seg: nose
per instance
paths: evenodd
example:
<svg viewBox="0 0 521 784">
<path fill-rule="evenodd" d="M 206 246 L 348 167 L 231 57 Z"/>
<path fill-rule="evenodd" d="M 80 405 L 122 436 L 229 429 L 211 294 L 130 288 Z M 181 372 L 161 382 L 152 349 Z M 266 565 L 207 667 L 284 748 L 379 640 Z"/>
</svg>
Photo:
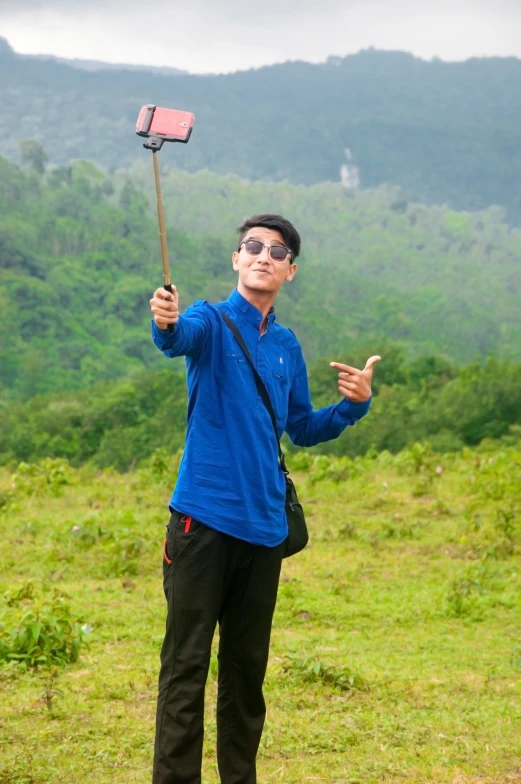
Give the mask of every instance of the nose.
<svg viewBox="0 0 521 784">
<path fill-rule="evenodd" d="M 269 263 L 269 249 L 268 247 L 264 247 L 258 257 L 257 257 L 259 261 L 267 263 Z"/>
</svg>

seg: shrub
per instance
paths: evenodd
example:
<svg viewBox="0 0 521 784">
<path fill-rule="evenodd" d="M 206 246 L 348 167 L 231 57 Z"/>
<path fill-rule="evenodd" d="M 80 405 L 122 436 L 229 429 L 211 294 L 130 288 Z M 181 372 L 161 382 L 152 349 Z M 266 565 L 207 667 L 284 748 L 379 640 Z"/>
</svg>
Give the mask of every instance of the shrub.
<svg viewBox="0 0 521 784">
<path fill-rule="evenodd" d="M 61 494 L 63 487 L 71 482 L 72 470 L 67 460 L 61 459 L 46 458 L 38 462 L 29 464 L 24 462 L 19 463 L 15 473 L 12 478 L 13 486 L 26 494 L 39 494 L 46 493 L 57 496 Z"/>
<path fill-rule="evenodd" d="M 41 600 L 34 601 L 34 587 L 28 583 L 17 592 L 13 592 L 7 598 L 7 604 L 20 606 L 19 618 L 13 617 L 12 613 L 0 622 L 0 663 L 15 661 L 20 663 L 24 669 L 46 666 L 62 665 L 77 661 L 84 637 L 79 621 L 72 616 L 70 609 L 63 596 L 55 592 L 49 604 L 45 605 Z"/>
<path fill-rule="evenodd" d="M 479 561 L 469 565 L 462 576 L 451 583 L 446 598 L 446 615 L 449 617 L 458 617 L 471 615 L 475 607 L 477 597 L 483 593 L 483 587 L 484 583 L 487 578 L 487 573 L 485 564 Z"/>
<path fill-rule="evenodd" d="M 303 683 L 317 683 L 334 688 L 344 692 L 354 690 L 367 690 L 367 685 L 362 677 L 354 673 L 347 666 L 335 665 L 337 666 L 326 665 L 316 657 L 312 657 L 303 659 L 290 657 L 286 657 L 283 667 L 284 672 L 292 676 L 297 680 Z"/>
<path fill-rule="evenodd" d="M 310 481 L 314 484 L 323 480 L 328 480 L 337 483 L 344 481 L 353 473 L 354 462 L 348 457 L 333 458 L 326 455 L 318 455 L 314 457 L 310 470 Z"/>
<path fill-rule="evenodd" d="M 14 493 L 10 490 L 6 488 L 2 488 L 0 491 L 0 513 L 9 511 L 13 509 L 15 505 L 15 497 Z"/>
<path fill-rule="evenodd" d="M 308 472 L 312 464 L 312 456 L 309 452 L 300 451 L 292 453 L 291 452 L 286 455 L 286 462 L 290 471 L 297 471 Z"/>
<path fill-rule="evenodd" d="M 521 453 L 517 450 L 510 448 L 490 456 L 472 455 L 472 469 L 469 479 L 470 495 L 465 508 L 465 515 L 468 530 L 471 535 L 473 549 L 486 558 L 507 558 L 515 553 L 521 538 Z"/>
</svg>

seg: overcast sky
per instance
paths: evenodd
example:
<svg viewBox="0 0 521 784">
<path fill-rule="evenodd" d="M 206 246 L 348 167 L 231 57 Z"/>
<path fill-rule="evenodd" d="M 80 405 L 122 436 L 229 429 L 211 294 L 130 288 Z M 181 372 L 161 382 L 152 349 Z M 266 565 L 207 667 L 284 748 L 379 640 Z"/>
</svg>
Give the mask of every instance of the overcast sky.
<svg viewBox="0 0 521 784">
<path fill-rule="evenodd" d="M 521 56 L 521 0 L 252 0 L 103 0 L 0 0 L 0 35 L 6 38 L 16 51 L 23 53 L 48 53 L 64 57 L 171 66 L 195 72 L 218 72 L 238 70 L 294 59 L 319 62 L 331 55 L 345 55 L 369 47 L 404 50 L 426 59 L 462 60 L 474 56 Z"/>
</svg>

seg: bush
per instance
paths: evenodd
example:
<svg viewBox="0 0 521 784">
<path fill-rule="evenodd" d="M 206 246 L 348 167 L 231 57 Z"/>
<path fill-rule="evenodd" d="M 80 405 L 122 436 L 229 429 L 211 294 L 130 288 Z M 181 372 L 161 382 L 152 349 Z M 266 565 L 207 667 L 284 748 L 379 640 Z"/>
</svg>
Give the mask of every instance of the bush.
<svg viewBox="0 0 521 784">
<path fill-rule="evenodd" d="M 283 665 L 284 672 L 291 675 L 297 680 L 305 684 L 312 683 L 317 683 L 337 689 L 343 692 L 354 690 L 367 690 L 367 685 L 362 677 L 354 673 L 346 666 L 337 665 L 337 666 L 326 665 L 316 657 L 312 657 L 303 659 L 287 657 Z"/>
<path fill-rule="evenodd" d="M 20 607 L 19 618 L 13 617 L 13 613 L 4 616 L 0 623 L 0 663 L 18 662 L 26 669 L 42 666 L 60 666 L 77 661 L 85 637 L 78 620 L 73 617 L 64 597 L 57 592 L 54 593 L 49 604 L 45 605 L 41 600 L 35 600 L 33 583 L 28 583 L 5 597 L 8 606 Z"/>
<path fill-rule="evenodd" d="M 38 462 L 30 464 L 23 462 L 19 463 L 15 473 L 12 478 L 13 487 L 18 489 L 25 494 L 39 494 L 46 493 L 57 496 L 61 494 L 63 487 L 71 482 L 72 470 L 67 460 L 61 459 L 46 458 Z"/>
<path fill-rule="evenodd" d="M 470 536 L 473 550 L 480 555 L 489 558 L 505 558 L 515 554 L 521 540 L 521 484 L 520 480 L 521 468 L 521 452 L 512 448 L 508 448 L 490 456 L 465 454 L 468 458 L 473 460 L 469 483 L 470 492 L 465 509 L 465 515 L 467 522 L 467 531 Z"/>
</svg>

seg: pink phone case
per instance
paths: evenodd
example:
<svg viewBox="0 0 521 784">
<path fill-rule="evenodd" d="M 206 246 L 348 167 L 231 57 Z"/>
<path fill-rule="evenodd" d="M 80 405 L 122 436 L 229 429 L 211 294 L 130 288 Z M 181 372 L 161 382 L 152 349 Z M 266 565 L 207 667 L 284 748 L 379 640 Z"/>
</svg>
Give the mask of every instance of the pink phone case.
<svg viewBox="0 0 521 784">
<path fill-rule="evenodd" d="M 193 128 L 194 118 L 194 114 L 189 112 L 159 107 L 152 105 L 146 105 L 141 108 L 138 118 L 136 128 L 136 133 L 141 136 L 146 137 L 152 137 L 156 136 L 166 141 L 186 143 L 189 139 Z"/>
</svg>

